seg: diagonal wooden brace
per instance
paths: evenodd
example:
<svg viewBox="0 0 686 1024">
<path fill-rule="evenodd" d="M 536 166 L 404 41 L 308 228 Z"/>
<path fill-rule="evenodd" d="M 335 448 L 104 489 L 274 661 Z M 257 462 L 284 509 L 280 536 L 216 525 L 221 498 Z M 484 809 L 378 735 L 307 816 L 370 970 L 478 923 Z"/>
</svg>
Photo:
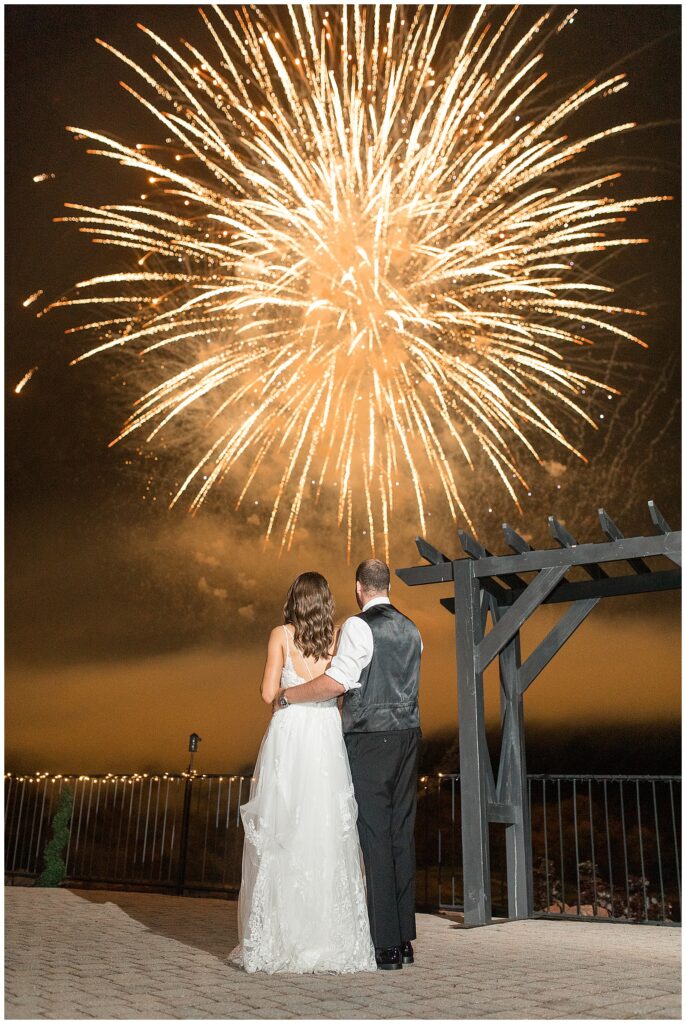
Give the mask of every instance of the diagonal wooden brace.
<svg viewBox="0 0 686 1024">
<path fill-rule="evenodd" d="M 517 599 L 477 646 L 475 651 L 477 672 L 482 673 L 491 662 L 564 576 L 568 568 L 567 566 L 557 566 L 540 570 L 536 578 Z"/>
<path fill-rule="evenodd" d="M 530 685 L 583 621 L 601 598 L 591 598 L 574 602 L 568 610 L 520 666 L 518 679 L 519 693 L 523 694 Z"/>
</svg>

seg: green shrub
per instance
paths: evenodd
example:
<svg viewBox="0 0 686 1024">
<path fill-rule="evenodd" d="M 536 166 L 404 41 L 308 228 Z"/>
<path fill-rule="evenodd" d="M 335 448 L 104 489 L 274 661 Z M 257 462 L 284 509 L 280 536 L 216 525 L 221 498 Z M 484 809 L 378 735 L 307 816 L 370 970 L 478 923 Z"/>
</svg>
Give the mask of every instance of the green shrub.
<svg viewBox="0 0 686 1024">
<path fill-rule="evenodd" d="M 43 852 L 44 868 L 36 882 L 36 886 L 56 887 L 62 882 L 66 874 L 66 864 L 63 858 L 63 853 L 68 843 L 70 831 L 70 825 L 73 803 L 73 791 L 65 785 L 61 791 L 56 812 L 52 821 L 52 837 L 46 845 Z"/>
</svg>

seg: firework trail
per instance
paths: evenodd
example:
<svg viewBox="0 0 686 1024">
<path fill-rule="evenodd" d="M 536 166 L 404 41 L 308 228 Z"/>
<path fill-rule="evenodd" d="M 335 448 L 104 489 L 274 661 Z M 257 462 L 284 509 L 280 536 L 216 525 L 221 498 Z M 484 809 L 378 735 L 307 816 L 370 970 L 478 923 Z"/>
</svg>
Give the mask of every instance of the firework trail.
<svg viewBox="0 0 686 1024">
<path fill-rule="evenodd" d="M 26 385 L 39 367 L 35 366 L 25 373 L 22 377 L 17 384 L 14 389 L 15 394 L 20 394 Z"/>
<path fill-rule="evenodd" d="M 667 197 L 616 198 L 611 188 L 620 174 L 590 170 L 581 155 L 600 140 L 635 127 L 621 123 L 589 136 L 571 137 L 565 123 L 587 103 L 618 92 L 628 83 L 620 73 L 549 102 L 542 62 L 544 41 L 574 18 L 573 12 L 554 24 L 548 12 L 520 33 L 514 11 L 479 9 L 457 46 L 446 43 L 449 8 L 348 5 L 344 9 L 298 5 L 246 10 L 200 12 L 211 38 L 212 58 L 185 42 L 177 49 L 140 25 L 155 47 L 151 71 L 106 44 L 138 82 L 121 84 L 157 123 L 165 144 L 125 144 L 98 132 L 70 127 L 96 153 L 146 176 L 140 201 L 96 207 L 71 204 L 68 217 L 97 243 L 116 246 L 131 256 L 131 269 L 78 282 L 73 293 L 50 305 L 99 306 L 99 314 L 74 329 L 91 331 L 95 343 L 73 362 L 116 349 L 132 353 L 131 377 L 148 383 L 112 445 L 139 431 L 180 451 L 196 446 L 192 464 L 170 505 L 185 497 L 195 512 L 227 473 L 239 481 L 238 506 L 249 496 L 266 497 L 271 507 L 267 539 L 279 523 L 283 545 L 290 546 L 303 503 L 333 492 L 349 546 L 358 527 L 388 551 L 390 523 L 399 479 L 410 479 L 423 532 L 428 493 L 441 488 L 452 514 L 471 524 L 460 476 L 482 452 L 517 505 L 521 457 L 542 461 L 534 441 L 546 436 L 575 456 L 586 459 L 555 420 L 580 418 L 595 426 L 579 395 L 592 387 L 619 393 L 574 368 L 574 353 L 607 335 L 626 343 L 646 344 L 622 325 L 633 311 L 609 303 L 613 288 L 592 276 L 593 253 L 646 241 L 615 230 L 637 206 Z"/>
</svg>

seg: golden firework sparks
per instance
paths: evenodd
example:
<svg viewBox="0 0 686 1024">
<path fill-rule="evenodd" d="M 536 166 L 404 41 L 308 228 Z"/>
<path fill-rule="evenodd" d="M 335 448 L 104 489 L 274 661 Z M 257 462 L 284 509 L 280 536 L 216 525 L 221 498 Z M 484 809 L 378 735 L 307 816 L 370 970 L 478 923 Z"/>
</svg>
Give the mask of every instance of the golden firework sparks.
<svg viewBox="0 0 686 1024">
<path fill-rule="evenodd" d="M 21 392 L 32 377 L 38 368 L 38 366 L 34 366 L 25 373 L 17 384 L 14 389 L 15 394 L 20 394 Z"/>
<path fill-rule="evenodd" d="M 569 353 L 604 334 L 645 345 L 619 322 L 633 311 L 609 303 L 613 288 L 591 276 L 588 261 L 598 251 L 645 242 L 644 237 L 609 237 L 630 211 L 664 197 L 616 198 L 611 187 L 620 174 L 584 170 L 583 154 L 602 139 L 635 127 L 628 122 L 576 139 L 567 132 L 567 121 L 589 102 L 625 88 L 624 74 L 590 82 L 552 104 L 541 97 L 544 40 L 573 19 L 569 13 L 556 25 L 548 12 L 518 35 L 514 11 L 479 9 L 456 48 L 445 43 L 449 8 L 347 5 L 343 8 L 297 5 L 202 13 L 215 55 L 210 59 L 187 42 L 176 49 L 141 25 L 155 49 L 152 72 L 103 42 L 140 81 L 122 85 L 162 128 L 166 143 L 129 145 L 83 127 L 68 129 L 96 146 L 89 151 L 140 172 L 146 182 L 139 201 L 98 207 L 70 204 L 68 217 L 96 242 L 128 250 L 132 269 L 80 281 L 73 294 L 49 305 L 96 306 L 105 312 L 82 327 L 94 332 L 95 344 L 75 361 L 113 350 L 130 351 L 158 379 L 140 397 L 112 445 L 142 430 L 148 442 L 172 432 L 201 447 L 170 505 L 187 495 L 195 512 L 226 474 L 242 474 L 238 505 L 257 493 L 272 503 L 266 537 L 281 523 L 282 543 L 290 547 L 304 500 L 317 500 L 326 485 L 337 490 L 338 523 L 347 527 L 348 551 L 357 525 L 387 548 L 398 477 L 410 478 L 422 531 L 425 527 L 426 494 L 438 481 L 452 514 L 471 523 L 456 470 L 471 465 L 474 446 L 483 451 L 517 506 L 516 480 L 526 486 L 515 451 L 541 461 L 532 437 L 541 433 L 585 460 L 554 419 L 562 411 L 596 425 L 577 396 L 590 386 L 618 391 L 570 367 Z"/>
<path fill-rule="evenodd" d="M 22 302 L 22 307 L 27 308 L 35 302 L 40 296 L 44 294 L 43 289 L 40 289 L 30 295 Z"/>
</svg>

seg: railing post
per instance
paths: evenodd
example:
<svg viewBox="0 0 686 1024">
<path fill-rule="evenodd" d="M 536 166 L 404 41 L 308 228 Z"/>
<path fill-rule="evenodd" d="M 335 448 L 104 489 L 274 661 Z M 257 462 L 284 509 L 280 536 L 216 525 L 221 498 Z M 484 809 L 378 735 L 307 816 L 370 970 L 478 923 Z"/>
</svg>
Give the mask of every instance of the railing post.
<svg viewBox="0 0 686 1024">
<path fill-rule="evenodd" d="M 198 750 L 198 745 L 202 738 L 194 732 L 189 735 L 189 744 L 188 749 L 190 757 L 186 778 L 180 837 L 179 861 L 176 890 L 177 895 L 182 895 L 185 885 L 189 830 L 192 783 L 195 772 L 193 764 L 195 754 Z"/>
<path fill-rule="evenodd" d="M 177 895 L 183 895 L 185 883 L 189 829 L 192 786 L 193 777 L 189 771 L 186 777 L 186 781 L 184 791 L 184 800 L 180 836 L 180 841 L 178 871 L 176 889 Z"/>
</svg>

